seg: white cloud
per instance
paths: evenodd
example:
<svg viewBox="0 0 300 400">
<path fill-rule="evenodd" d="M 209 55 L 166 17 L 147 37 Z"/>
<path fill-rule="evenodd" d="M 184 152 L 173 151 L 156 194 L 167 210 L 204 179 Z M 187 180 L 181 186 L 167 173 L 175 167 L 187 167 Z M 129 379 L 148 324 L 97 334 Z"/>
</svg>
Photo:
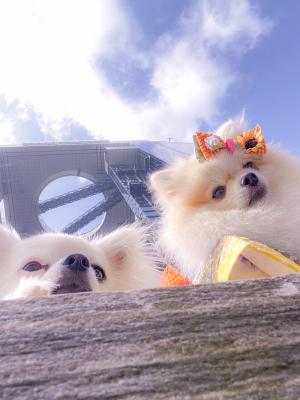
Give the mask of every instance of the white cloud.
<svg viewBox="0 0 300 400">
<path fill-rule="evenodd" d="M 165 136 L 174 136 L 178 138 L 188 138 L 195 129 L 198 120 L 210 123 L 218 115 L 220 102 L 226 94 L 230 86 L 236 80 L 236 72 L 232 67 L 232 63 L 254 46 L 262 35 L 268 33 L 271 28 L 271 22 L 267 19 L 262 19 L 255 8 L 250 6 L 246 0 L 238 0 L 210 1 L 198 1 L 182 16 L 180 33 L 174 37 L 167 35 L 159 40 L 158 47 L 158 53 L 155 57 L 155 65 L 152 83 L 160 92 L 160 101 L 154 105 L 151 127 L 156 123 L 158 131 Z"/>
<path fill-rule="evenodd" d="M 0 143 L 7 144 L 14 144 L 16 143 L 16 139 L 14 133 L 14 124 L 12 120 L 6 117 L 2 114 L 0 114 Z"/>
<path fill-rule="evenodd" d="M 202 4 L 198 2 L 195 10 L 196 12 L 189 16 L 185 22 L 195 27 L 194 31 L 197 32 L 196 26 L 198 26 L 198 30 L 207 46 L 214 46 L 223 51 L 232 48 L 236 52 L 243 53 L 254 47 L 261 35 L 269 32 L 272 27 L 271 21 L 267 18 L 260 18 L 259 11 L 253 2 L 237 0 L 224 0 L 221 8 L 219 0 L 206 1 Z M 203 24 L 199 25 L 197 19 L 197 14 L 201 16 L 201 20 Z"/>
<path fill-rule="evenodd" d="M 41 0 L 35 1 L 1 0 L 0 5 L 0 52 L 1 56 L 0 71 L 0 87 L 8 102 L 17 99 L 21 103 L 30 105 L 39 113 L 43 114 L 46 130 L 48 124 L 59 125 L 59 121 L 65 118 L 72 118 L 93 130 L 101 126 L 101 121 L 106 120 L 113 111 L 107 104 L 113 102 L 114 108 L 118 107 L 118 99 L 101 73 L 96 71 L 93 63 L 96 56 L 113 53 L 110 43 L 114 43 L 113 48 L 116 52 L 127 36 L 127 23 L 115 1 L 100 1 L 90 0 L 90 2 L 69 0 Z M 106 115 L 101 115 L 104 108 Z M 122 42 L 117 38 L 122 37 Z"/>
<path fill-rule="evenodd" d="M 143 30 L 124 8 L 125 2 L 100 0 L 0 0 L 0 93 L 10 102 L 16 100 L 22 105 L 31 106 L 39 115 L 43 132 L 51 132 L 54 139 L 63 139 L 63 121 L 70 119 L 88 129 L 95 138 L 103 137 L 110 139 L 171 137 L 182 138 L 188 137 L 200 121 L 211 122 L 218 114 L 221 101 L 234 81 L 236 73 L 232 67 L 235 61 L 255 45 L 261 36 L 269 32 L 271 26 L 270 21 L 261 17 L 258 12 L 247 0 L 213 1 L 195 1 L 194 5 L 182 15 L 177 33 L 167 33 L 158 39 L 152 51 L 145 52 L 142 45 Z M 130 59 L 141 68 L 151 68 L 152 74 L 151 84 L 158 95 L 153 101 L 137 102 L 124 98 L 109 81 L 101 64 L 101 59 Z"/>
</svg>

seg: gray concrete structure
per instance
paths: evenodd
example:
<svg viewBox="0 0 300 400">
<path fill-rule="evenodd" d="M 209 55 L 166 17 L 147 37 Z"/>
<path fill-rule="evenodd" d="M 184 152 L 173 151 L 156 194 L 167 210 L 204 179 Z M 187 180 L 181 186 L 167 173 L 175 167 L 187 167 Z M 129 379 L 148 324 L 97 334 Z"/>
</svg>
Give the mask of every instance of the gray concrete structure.
<svg viewBox="0 0 300 400">
<path fill-rule="evenodd" d="M 152 205 L 150 196 L 145 189 L 145 180 L 148 173 L 163 166 L 165 162 L 129 142 L 122 142 L 94 141 L 92 142 L 42 143 L 0 147 L 0 206 L 1 220 L 12 225 L 20 235 L 25 236 L 43 231 L 45 227 L 42 226 L 38 215 L 42 212 L 39 203 L 39 196 L 42 190 L 52 181 L 60 177 L 71 175 L 85 177 L 100 187 L 104 185 L 105 190 L 103 192 L 106 203 L 100 210 L 106 207 L 106 217 L 99 230 L 104 233 L 112 230 L 122 224 L 133 221 L 137 218 L 151 220 L 158 215 Z M 83 197 L 82 193 L 69 194 L 69 202 L 74 196 Z M 68 198 L 59 201 L 68 202 Z M 54 203 L 58 201 L 54 198 Z M 117 197 L 118 192 L 121 196 Z"/>
</svg>

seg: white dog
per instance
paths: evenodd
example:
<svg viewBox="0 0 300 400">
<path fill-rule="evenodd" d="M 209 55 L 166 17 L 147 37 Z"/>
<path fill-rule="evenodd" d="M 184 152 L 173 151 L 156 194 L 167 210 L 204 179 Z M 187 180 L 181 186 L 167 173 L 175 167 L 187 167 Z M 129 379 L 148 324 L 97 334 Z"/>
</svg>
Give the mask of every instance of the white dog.
<svg viewBox="0 0 300 400">
<path fill-rule="evenodd" d="M 65 293 L 92 291 L 107 291 L 143 289 L 158 286 L 159 274 L 156 269 L 156 263 L 152 255 L 145 228 L 135 225 L 129 225 L 119 229 L 104 237 L 96 238 L 90 241 L 85 238 L 57 233 L 46 233 L 22 239 L 13 231 L 0 225 L 0 243 L 1 265 L 0 298 L 7 299 Z"/>
<path fill-rule="evenodd" d="M 198 281 L 211 254 L 220 239 L 225 235 L 237 235 L 258 241 L 300 259 L 300 165 L 299 161 L 276 146 L 270 145 L 262 158 L 248 153 L 242 148 L 238 147 L 232 151 L 225 149 L 218 151 L 208 160 L 199 161 L 195 157 L 178 161 L 170 166 L 153 174 L 150 179 L 150 185 L 156 200 L 162 212 L 159 242 L 168 258 L 189 278 L 194 282 Z M 236 137 L 244 131 L 239 124 L 229 121 L 221 126 L 216 134 L 225 140 Z"/>
</svg>

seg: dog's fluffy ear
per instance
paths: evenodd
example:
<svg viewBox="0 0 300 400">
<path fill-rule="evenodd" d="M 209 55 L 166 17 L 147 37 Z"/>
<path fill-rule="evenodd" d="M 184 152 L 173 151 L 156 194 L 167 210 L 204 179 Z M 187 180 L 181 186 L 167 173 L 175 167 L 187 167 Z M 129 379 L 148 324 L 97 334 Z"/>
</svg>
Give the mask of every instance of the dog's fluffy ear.
<svg viewBox="0 0 300 400">
<path fill-rule="evenodd" d="M 10 251 L 10 250 L 20 239 L 17 233 L 13 229 L 6 226 L 0 224 L 0 252 L 1 256 L 4 255 Z"/>
<path fill-rule="evenodd" d="M 153 255 L 153 249 L 149 241 L 149 229 L 138 224 L 131 224 L 118 229 L 103 238 L 96 239 L 96 243 L 104 253 L 110 265 L 114 283 L 111 290 L 115 290 L 114 285 L 120 290 L 128 290 L 148 288 L 157 286 L 159 279 L 159 274 L 157 270 L 157 261 Z"/>
<path fill-rule="evenodd" d="M 195 164 L 195 160 L 192 158 L 188 160 L 179 160 L 169 167 L 158 171 L 152 174 L 149 179 L 149 189 L 152 193 L 155 200 L 157 204 L 163 208 L 168 207 L 172 205 L 176 206 L 177 201 L 188 179 L 187 171 Z"/>
<path fill-rule="evenodd" d="M 149 185 L 150 189 L 158 203 L 163 203 L 164 200 L 171 199 L 176 193 L 176 188 L 174 183 L 174 179 L 171 168 L 167 168 L 156 172 L 151 175 L 149 179 Z"/>
<path fill-rule="evenodd" d="M 105 236 L 96 240 L 104 253 L 110 264 L 116 267 L 121 268 L 131 259 L 133 255 L 140 251 L 140 248 L 144 241 L 143 239 L 144 229 L 137 225 L 129 225 L 120 228 Z"/>
</svg>

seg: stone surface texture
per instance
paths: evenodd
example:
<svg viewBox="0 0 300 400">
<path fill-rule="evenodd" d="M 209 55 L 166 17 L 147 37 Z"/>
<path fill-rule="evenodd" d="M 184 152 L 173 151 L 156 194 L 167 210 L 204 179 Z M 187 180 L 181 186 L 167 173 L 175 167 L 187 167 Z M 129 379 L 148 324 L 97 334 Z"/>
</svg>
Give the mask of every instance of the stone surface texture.
<svg viewBox="0 0 300 400">
<path fill-rule="evenodd" d="M 0 399 L 71 399 L 203 399 L 207 400 L 224 399 L 281 399 L 295 400 L 300 398 L 300 273 L 275 279 L 152 290 L 128 293 L 118 293 L 59 295 L 51 297 L 1 302 L 0 323 Z"/>
</svg>

